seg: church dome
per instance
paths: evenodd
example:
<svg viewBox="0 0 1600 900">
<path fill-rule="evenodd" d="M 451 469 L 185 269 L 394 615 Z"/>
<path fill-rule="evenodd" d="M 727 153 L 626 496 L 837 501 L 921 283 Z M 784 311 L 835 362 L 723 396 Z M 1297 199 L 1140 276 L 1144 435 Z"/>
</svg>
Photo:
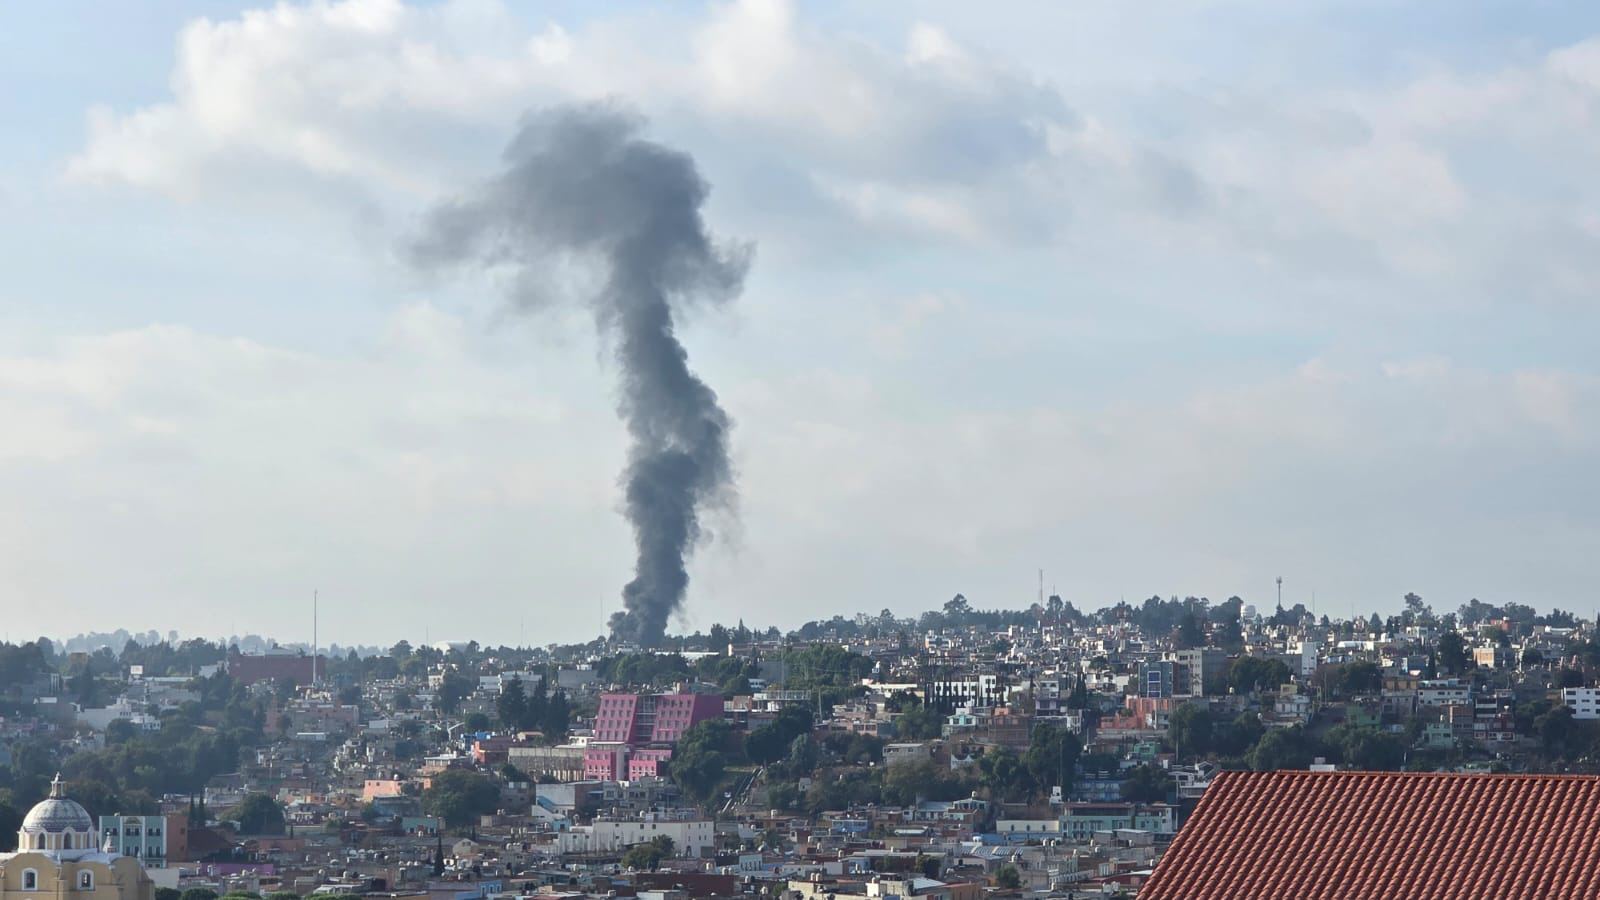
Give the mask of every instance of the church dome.
<svg viewBox="0 0 1600 900">
<path fill-rule="evenodd" d="M 65 796 L 63 783 L 59 774 L 52 783 L 50 795 L 35 805 L 28 813 L 18 833 L 25 835 L 50 834 L 60 834 L 65 832 L 92 833 L 95 829 L 92 819 L 83 806 Z"/>
</svg>

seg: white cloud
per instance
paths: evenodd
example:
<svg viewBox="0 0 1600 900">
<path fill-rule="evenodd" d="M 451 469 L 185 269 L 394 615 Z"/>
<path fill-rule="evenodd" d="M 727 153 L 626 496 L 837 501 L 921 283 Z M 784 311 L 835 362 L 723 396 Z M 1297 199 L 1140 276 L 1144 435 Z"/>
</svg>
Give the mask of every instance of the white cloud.
<svg viewBox="0 0 1600 900">
<path fill-rule="evenodd" d="M 485 173 L 523 109 L 561 100 L 620 97 L 651 115 L 655 134 L 694 153 L 715 186 L 713 223 L 762 245 L 740 337 L 696 335 L 695 358 L 736 416 L 745 549 L 699 557 L 692 614 L 702 624 L 760 606 L 759 618 L 938 602 L 956 588 L 998 604 L 1044 563 L 1095 604 L 1124 590 L 1243 591 L 1278 568 L 1323 571 L 1324 589 L 1385 607 L 1418 570 L 1452 591 L 1527 590 L 1518 599 L 1558 598 L 1589 551 L 1600 387 L 1545 355 L 1528 318 L 1443 319 L 1443 309 L 1591 302 L 1596 275 L 1597 41 L 1483 74 L 1437 69 L 1401 85 L 1289 93 L 1239 84 L 1114 84 L 1080 94 L 936 21 L 906 20 L 876 37 L 818 27 L 804 4 L 751 0 L 563 25 L 527 22 L 494 0 L 408 6 L 388 0 L 277 5 L 184 31 L 167 99 L 138 109 L 97 109 L 66 175 L 78 187 L 121 185 L 208 205 L 293 202 L 389 222 Z M 133 329 L 0 355 L 0 412 L 17 432 L 0 446 L 0 493 L 17 513 L 0 537 L 19 548 L 0 575 L 20 594 L 69 604 L 119 593 L 204 600 L 237 589 L 264 603 L 285 575 L 338 577 L 390 605 L 411 637 L 437 597 L 520 597 L 530 583 L 560 599 L 550 625 L 578 637 L 591 598 L 612 597 L 629 561 L 627 531 L 613 509 L 620 438 L 595 360 L 558 348 L 584 377 L 528 366 L 437 307 L 409 306 L 351 356 L 324 355 L 173 326 Z M 69 548 L 110 546 L 118 558 L 85 570 Z M 1448 343 L 1469 328 L 1492 350 L 1482 362 Z M 861 265 L 815 264 L 807 240 Z M 1038 357 L 1088 353 L 1097 361 L 1052 369 Z M 293 232 L 295 216 L 268 214 L 259 222 Z M 119 587 L 106 573 L 133 569 L 139 579 Z M 834 296 L 805 296 L 821 279 Z"/>
<path fill-rule="evenodd" d="M 965 52 L 947 35 L 924 23 L 910 26 L 904 54 L 859 39 L 815 31 L 786 0 L 742 0 L 716 6 L 703 21 L 625 18 L 569 31 L 553 24 L 534 33 L 501 4 L 461 0 L 425 9 L 386 0 L 346 0 L 247 12 L 236 20 L 192 23 L 179 42 L 170 100 L 123 113 L 101 108 L 90 112 L 86 147 L 66 165 L 69 180 L 91 184 L 128 184 L 190 199 L 294 189 L 405 209 L 480 171 L 519 115 L 528 108 L 562 100 L 620 97 L 659 118 L 662 129 L 692 128 L 734 145 L 745 158 L 766 158 L 799 171 L 818 199 L 867 227 L 971 239 L 990 231 L 1019 236 L 1052 216 L 1047 206 L 1064 201 L 1071 172 L 1109 162 L 1078 159 L 1073 143 L 1048 137 L 1076 132 L 1079 120 L 1055 91 L 1004 65 Z M 478 135 L 483 146 L 463 151 L 462 134 Z"/>
<path fill-rule="evenodd" d="M 1187 253 L 1229 252 L 1257 262 L 1439 298 L 1496 295 L 1521 287 L 1539 296 L 1580 297 L 1596 273 L 1594 233 L 1583 202 L 1598 198 L 1588 161 L 1600 146 L 1600 118 L 1591 113 L 1600 90 L 1600 39 L 1582 42 L 1486 76 L 1438 69 L 1401 87 L 1279 96 L 1228 89 L 1156 88 L 1153 114 L 1133 118 L 1112 105 L 1083 111 L 1020 65 L 968 47 L 932 22 L 910 21 L 901 48 L 884 47 L 856 34 L 821 31 L 787 0 L 742 0 L 714 5 L 700 19 L 643 13 L 572 27 L 527 25 L 502 3 L 467 0 L 416 8 L 391 0 L 346 0 L 252 11 L 230 21 L 196 21 L 180 38 L 170 100 L 127 112 L 92 111 L 86 145 L 66 168 L 74 182 L 131 184 L 193 199 L 299 191 L 324 204 L 337 197 L 362 209 L 404 213 L 484 171 L 520 111 L 559 100 L 620 97 L 655 117 L 660 131 L 685 138 L 706 166 L 766 170 L 735 181 L 741 194 L 717 197 L 763 238 L 853 241 L 836 227 L 804 228 L 800 220 L 818 213 L 894 239 L 1011 245 L 1062 240 L 1082 253 L 1099 243 L 1159 243 Z M 1520 191 L 1519 168 L 1559 187 L 1553 193 Z M 1487 152 L 1503 156 L 1502 166 L 1474 164 Z"/>
</svg>

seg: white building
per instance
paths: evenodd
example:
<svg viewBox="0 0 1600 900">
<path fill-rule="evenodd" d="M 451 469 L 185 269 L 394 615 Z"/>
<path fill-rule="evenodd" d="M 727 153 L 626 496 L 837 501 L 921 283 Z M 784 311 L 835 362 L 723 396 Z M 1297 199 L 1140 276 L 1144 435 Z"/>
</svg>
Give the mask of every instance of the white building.
<svg viewBox="0 0 1600 900">
<path fill-rule="evenodd" d="M 659 836 L 665 836 L 673 841 L 674 856 L 696 858 L 708 855 L 715 844 L 714 822 L 707 820 L 624 820 L 600 819 L 588 826 L 576 826 L 557 835 L 557 843 L 562 853 L 619 852 L 638 844 L 646 843 Z"/>
<path fill-rule="evenodd" d="M 1418 703 L 1424 706 L 1468 705 L 1471 701 L 1469 687 L 1454 679 L 1421 681 L 1417 695 Z"/>
<path fill-rule="evenodd" d="M 1593 720 L 1600 719 L 1600 688 L 1578 687 L 1571 687 L 1562 689 L 1563 703 L 1573 710 L 1574 718 L 1581 720 Z"/>
</svg>

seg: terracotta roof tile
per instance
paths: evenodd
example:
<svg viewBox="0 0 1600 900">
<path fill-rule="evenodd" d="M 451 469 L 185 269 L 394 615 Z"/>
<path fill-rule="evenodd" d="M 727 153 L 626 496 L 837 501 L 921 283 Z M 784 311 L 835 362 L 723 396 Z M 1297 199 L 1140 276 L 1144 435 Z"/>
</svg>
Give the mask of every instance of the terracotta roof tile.
<svg viewBox="0 0 1600 900">
<path fill-rule="evenodd" d="M 1138 895 L 1141 900 L 1460 900 L 1490 898 L 1600 898 L 1600 776 L 1500 775 L 1277 771 L 1219 773 Z"/>
</svg>

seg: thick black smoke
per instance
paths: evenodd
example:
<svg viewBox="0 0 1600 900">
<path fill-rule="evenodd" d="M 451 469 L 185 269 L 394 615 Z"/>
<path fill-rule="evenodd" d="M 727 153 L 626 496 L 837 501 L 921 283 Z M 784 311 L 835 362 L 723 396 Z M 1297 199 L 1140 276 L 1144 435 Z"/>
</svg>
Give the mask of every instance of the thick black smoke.
<svg viewBox="0 0 1600 900">
<path fill-rule="evenodd" d="M 727 445 L 730 422 L 712 390 L 689 369 L 686 351 L 675 334 L 674 309 L 699 299 L 718 301 L 739 293 L 749 261 L 748 247 L 726 247 L 713 241 L 700 212 L 709 190 L 690 156 L 639 138 L 640 120 L 608 106 L 567 107 L 530 115 L 504 154 L 506 169 L 473 192 L 434 209 L 414 250 L 415 261 L 428 266 L 474 265 L 496 270 L 511 267 L 514 299 L 524 308 L 563 294 L 556 272 L 598 273 L 599 281 L 583 292 L 603 332 L 611 338 L 621 371 L 620 412 L 633 441 L 621 482 L 638 552 L 634 577 L 622 590 L 625 610 L 611 616 L 613 635 L 648 646 L 660 642 L 669 617 L 682 603 L 687 585 L 686 559 L 701 536 L 700 511 L 709 503 L 731 501 L 733 488 Z"/>
</svg>

